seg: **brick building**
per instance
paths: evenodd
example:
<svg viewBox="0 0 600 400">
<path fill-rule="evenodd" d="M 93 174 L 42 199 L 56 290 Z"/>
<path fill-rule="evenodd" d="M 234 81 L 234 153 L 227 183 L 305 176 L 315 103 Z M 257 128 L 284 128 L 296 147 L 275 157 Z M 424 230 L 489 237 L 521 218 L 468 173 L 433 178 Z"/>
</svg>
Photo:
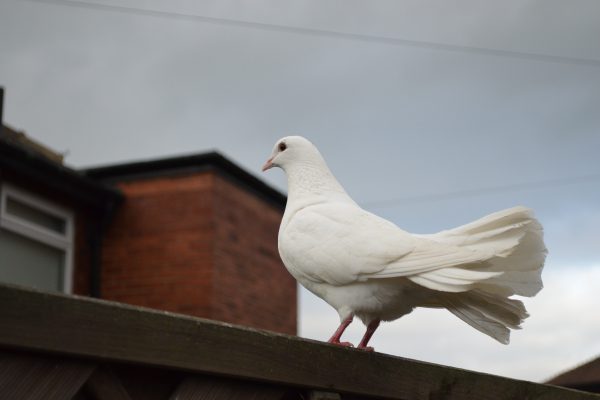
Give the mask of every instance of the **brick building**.
<svg viewBox="0 0 600 400">
<path fill-rule="evenodd" d="M 296 283 L 281 264 L 277 249 L 277 231 L 285 204 L 285 196 L 219 154 L 211 153 L 102 167 L 77 171 L 65 166 L 60 155 L 3 124 L 0 131 L 0 281 L 107 299 L 292 334 L 296 333 Z"/>
<path fill-rule="evenodd" d="M 280 262 L 277 247 L 277 232 L 285 203 L 284 196 L 217 153 L 206 154 L 96 168 L 85 171 L 86 177 L 119 189 L 126 199 L 117 210 L 103 237 L 102 270 L 101 286 L 103 298 L 172 311 L 180 312 L 282 332 L 296 333 L 296 284 Z"/>
<path fill-rule="evenodd" d="M 62 157 L 7 126 L 0 125 L 0 281 L 32 286 L 45 290 L 52 290 L 98 297 L 100 292 L 99 284 L 101 243 L 103 227 L 109 223 L 113 210 L 123 201 L 123 196 L 119 191 L 85 177 L 62 164 Z"/>
</svg>

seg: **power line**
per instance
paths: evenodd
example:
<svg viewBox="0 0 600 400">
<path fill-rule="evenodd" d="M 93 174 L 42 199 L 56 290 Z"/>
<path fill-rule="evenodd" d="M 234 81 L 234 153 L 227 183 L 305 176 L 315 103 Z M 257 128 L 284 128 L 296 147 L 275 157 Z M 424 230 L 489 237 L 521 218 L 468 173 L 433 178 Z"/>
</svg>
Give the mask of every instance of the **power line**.
<svg viewBox="0 0 600 400">
<path fill-rule="evenodd" d="M 324 36 L 333 38 L 397 46 L 423 48 L 459 53 L 474 54 L 540 61 L 545 62 L 575 65 L 600 67 L 600 60 L 594 59 L 572 57 L 504 50 L 472 46 L 456 45 L 425 41 L 351 33 L 321 29 L 298 27 L 267 23 L 255 22 L 224 18 L 206 16 L 167 11 L 152 10 L 126 6 L 102 4 L 91 2 L 85 2 L 73 0 L 26 0 L 31 2 L 42 3 L 104 11 L 132 14 L 155 17 L 185 20 L 218 25 L 238 27 L 316 36 Z"/>
<path fill-rule="evenodd" d="M 587 183 L 600 180 L 600 174 L 595 174 L 564 178 L 533 181 L 529 182 L 505 185 L 478 188 L 441 193 L 412 196 L 385 200 L 360 202 L 361 206 L 368 207 L 390 207 L 398 205 L 411 204 L 444 200 L 484 195 L 494 193 L 515 191 L 520 190 L 535 189 L 558 186 L 563 186 L 575 184 Z"/>
</svg>

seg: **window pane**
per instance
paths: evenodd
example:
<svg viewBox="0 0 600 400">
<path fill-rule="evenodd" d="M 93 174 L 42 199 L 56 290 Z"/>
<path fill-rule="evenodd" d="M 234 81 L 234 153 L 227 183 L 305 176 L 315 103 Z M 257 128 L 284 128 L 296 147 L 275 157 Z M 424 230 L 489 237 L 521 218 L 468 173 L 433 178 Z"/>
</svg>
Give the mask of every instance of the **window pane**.
<svg viewBox="0 0 600 400">
<path fill-rule="evenodd" d="M 62 291 L 63 287 L 63 276 L 65 264 L 65 252 L 0 228 L 0 281 L 10 283 L 36 287 L 40 289 Z"/>
<path fill-rule="evenodd" d="M 62 218 L 50 214 L 24 203 L 10 197 L 7 197 L 6 202 L 6 209 L 7 213 L 28 221 L 37 225 L 62 234 L 66 233 L 66 221 Z"/>
</svg>

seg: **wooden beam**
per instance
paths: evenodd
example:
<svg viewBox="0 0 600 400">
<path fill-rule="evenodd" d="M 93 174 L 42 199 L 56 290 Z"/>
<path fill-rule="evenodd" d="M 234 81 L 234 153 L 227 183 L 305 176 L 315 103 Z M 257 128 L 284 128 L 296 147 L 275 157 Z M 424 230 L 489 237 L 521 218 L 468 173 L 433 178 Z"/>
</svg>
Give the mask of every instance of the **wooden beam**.
<svg viewBox="0 0 600 400">
<path fill-rule="evenodd" d="M 308 394 L 308 400 L 341 400 L 341 396 L 337 393 L 333 392 L 313 391 L 310 391 Z"/>
<path fill-rule="evenodd" d="M 0 398 L 5 399 L 34 400 L 71 400 L 75 394 L 79 391 L 96 367 L 91 363 L 68 359 L 58 359 L 37 354 L 24 354 L 5 351 L 0 353 Z"/>
<path fill-rule="evenodd" d="M 101 367 L 97 367 L 95 371 L 86 383 L 85 387 L 89 393 L 93 395 L 95 399 L 100 400 L 131 400 L 131 399 L 127 392 L 121 384 L 121 383 L 112 372 Z"/>
<path fill-rule="evenodd" d="M 185 379 L 179 386 L 170 398 L 172 400 L 225 400 L 242 399 L 265 400 L 281 400 L 285 393 L 285 389 L 280 387 L 255 383 L 246 382 L 224 378 L 205 377 L 193 377 Z"/>
<path fill-rule="evenodd" d="M 185 316 L 81 297 L 52 294 L 10 286 L 0 286 L 0 346 L 55 353 L 97 360 L 110 360 L 269 382 L 277 385 L 301 387 L 327 391 L 401 399 L 422 400 L 434 398 L 496 400 L 513 399 L 575 400 L 600 399 L 598 395 L 416 361 L 378 353 L 372 353 L 329 345 L 324 343 Z"/>
</svg>

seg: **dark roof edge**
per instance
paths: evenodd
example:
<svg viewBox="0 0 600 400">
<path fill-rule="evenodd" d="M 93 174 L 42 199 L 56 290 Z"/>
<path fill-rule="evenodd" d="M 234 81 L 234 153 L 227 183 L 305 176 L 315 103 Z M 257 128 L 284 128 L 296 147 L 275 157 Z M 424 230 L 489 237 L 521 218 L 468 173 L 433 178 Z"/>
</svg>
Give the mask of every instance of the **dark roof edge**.
<svg viewBox="0 0 600 400">
<path fill-rule="evenodd" d="M 91 178 L 110 183 L 122 181 L 156 177 L 188 172 L 197 172 L 207 170 L 213 170 L 243 186 L 250 191 L 279 208 L 285 207 L 287 197 L 282 193 L 216 151 L 152 160 L 147 160 L 81 169 L 82 173 Z"/>
<path fill-rule="evenodd" d="M 599 384 L 600 379 L 596 378 L 589 382 L 586 375 L 582 380 L 580 374 L 585 375 L 585 371 L 591 367 L 598 365 L 600 367 L 600 356 L 596 356 L 589 360 L 581 362 L 567 370 L 560 372 L 548 379 L 543 383 L 563 386 L 592 384 Z"/>
<path fill-rule="evenodd" d="M 32 150 L 0 139 L 0 167 L 15 171 L 27 178 L 51 189 L 64 193 L 85 204 L 97 209 L 111 208 L 122 201 L 123 195 L 119 190 L 93 180 L 64 165 L 54 162 Z"/>
</svg>

